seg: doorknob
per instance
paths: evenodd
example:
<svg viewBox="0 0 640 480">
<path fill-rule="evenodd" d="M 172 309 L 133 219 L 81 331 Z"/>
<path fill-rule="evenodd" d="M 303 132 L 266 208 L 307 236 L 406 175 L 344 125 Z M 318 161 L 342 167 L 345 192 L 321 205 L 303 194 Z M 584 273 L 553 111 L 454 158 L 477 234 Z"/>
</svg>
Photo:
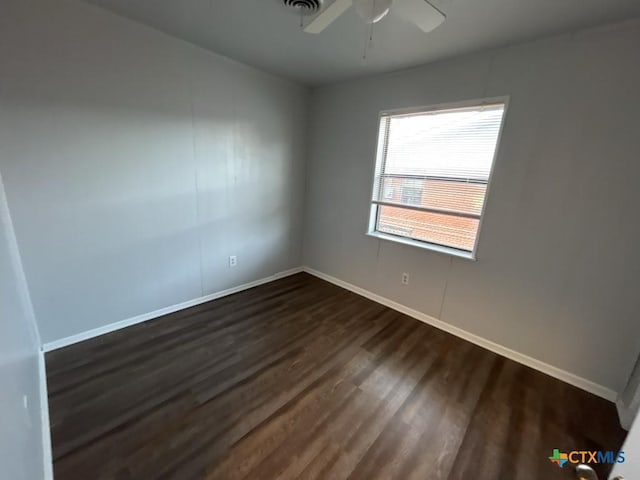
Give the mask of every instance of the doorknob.
<svg viewBox="0 0 640 480">
<path fill-rule="evenodd" d="M 591 467 L 581 464 L 576 467 L 576 474 L 578 480 L 598 480 L 598 477 L 595 471 Z"/>
<path fill-rule="evenodd" d="M 576 467 L 577 480 L 598 480 L 598 477 L 595 471 L 591 467 L 581 464 Z M 626 480 L 621 476 L 617 476 L 611 480 Z"/>
</svg>

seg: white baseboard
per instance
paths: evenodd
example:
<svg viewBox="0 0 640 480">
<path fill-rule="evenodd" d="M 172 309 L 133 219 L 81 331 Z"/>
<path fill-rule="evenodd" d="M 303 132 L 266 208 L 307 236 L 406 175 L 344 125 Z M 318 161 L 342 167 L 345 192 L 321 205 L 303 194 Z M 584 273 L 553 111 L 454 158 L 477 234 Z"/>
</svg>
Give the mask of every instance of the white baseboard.
<svg viewBox="0 0 640 480">
<path fill-rule="evenodd" d="M 608 388 L 576 375 L 488 340 L 418 311 L 339 279 L 305 266 L 295 268 L 264 278 L 212 294 L 117 322 L 48 343 L 43 345 L 43 351 L 47 352 L 61 348 L 165 315 L 210 301 L 304 271 L 319 278 L 351 291 L 390 308 L 498 354 L 606 399 L 615 402 L 618 396 L 616 392 Z"/>
<path fill-rule="evenodd" d="M 551 376 L 586 391 L 613 402 L 617 400 L 617 393 L 613 390 L 571 373 L 488 340 L 418 311 L 339 279 L 305 266 L 304 271 L 319 278 L 351 291 L 390 308 L 477 345 L 502 356 Z"/>
<path fill-rule="evenodd" d="M 638 412 L 635 409 L 631 408 L 624 404 L 619 397 L 616 401 L 616 406 L 619 419 L 622 428 L 628 431 L 630 429 L 633 422 Z"/>
<path fill-rule="evenodd" d="M 43 347 L 44 352 L 48 352 L 62 348 L 134 325 L 207 302 L 236 293 L 302 272 L 303 267 L 296 267 L 261 279 L 191 300 L 123 320 L 44 344 Z"/>
<path fill-rule="evenodd" d="M 46 370 L 44 351 L 40 350 L 38 353 L 40 392 L 40 409 L 42 436 L 43 462 L 43 476 L 44 480 L 54 480 L 53 472 L 52 449 L 50 427 L 50 421 L 48 403 L 48 396 Z"/>
</svg>

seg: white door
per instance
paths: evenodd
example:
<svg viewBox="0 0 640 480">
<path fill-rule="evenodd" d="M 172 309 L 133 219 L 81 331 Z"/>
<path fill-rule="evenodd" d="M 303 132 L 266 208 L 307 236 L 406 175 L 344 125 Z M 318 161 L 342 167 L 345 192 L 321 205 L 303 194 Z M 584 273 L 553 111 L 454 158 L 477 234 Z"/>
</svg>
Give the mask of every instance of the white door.
<svg viewBox="0 0 640 480">
<path fill-rule="evenodd" d="M 625 461 L 624 463 L 620 463 L 615 465 L 609 479 L 613 479 L 617 477 L 621 477 L 625 480 L 640 480 L 640 415 L 638 415 L 628 433 L 626 440 L 622 449 L 624 451 Z"/>
</svg>

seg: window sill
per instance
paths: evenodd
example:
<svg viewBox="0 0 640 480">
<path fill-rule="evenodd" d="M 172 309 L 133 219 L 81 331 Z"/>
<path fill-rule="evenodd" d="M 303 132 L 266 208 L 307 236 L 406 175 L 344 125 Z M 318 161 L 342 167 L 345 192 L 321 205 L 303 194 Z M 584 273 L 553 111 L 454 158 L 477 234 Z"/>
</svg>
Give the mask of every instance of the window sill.
<svg viewBox="0 0 640 480">
<path fill-rule="evenodd" d="M 367 232 L 367 236 L 392 242 L 415 247 L 461 258 L 473 261 L 477 260 L 473 252 L 467 252 L 454 248 L 415 240 L 401 237 L 376 231 L 371 232 Z"/>
</svg>

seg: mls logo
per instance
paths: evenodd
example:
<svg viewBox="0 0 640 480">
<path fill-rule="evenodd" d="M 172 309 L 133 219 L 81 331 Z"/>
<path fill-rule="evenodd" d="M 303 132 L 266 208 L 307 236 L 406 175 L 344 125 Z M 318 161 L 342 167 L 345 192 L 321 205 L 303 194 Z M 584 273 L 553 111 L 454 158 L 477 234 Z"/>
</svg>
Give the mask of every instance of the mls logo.
<svg viewBox="0 0 640 480">
<path fill-rule="evenodd" d="M 564 464 L 568 462 L 568 455 L 565 453 L 561 453 L 558 448 L 553 450 L 553 455 L 549 457 L 548 457 L 551 462 L 557 464 L 561 469 L 564 465 Z"/>
<path fill-rule="evenodd" d="M 618 452 L 612 451 L 572 451 L 568 453 L 560 452 L 560 449 L 554 449 L 552 456 L 548 457 L 551 462 L 556 464 L 561 468 L 568 462 L 572 464 L 606 464 L 625 463 L 625 458 L 623 450 Z"/>
</svg>

